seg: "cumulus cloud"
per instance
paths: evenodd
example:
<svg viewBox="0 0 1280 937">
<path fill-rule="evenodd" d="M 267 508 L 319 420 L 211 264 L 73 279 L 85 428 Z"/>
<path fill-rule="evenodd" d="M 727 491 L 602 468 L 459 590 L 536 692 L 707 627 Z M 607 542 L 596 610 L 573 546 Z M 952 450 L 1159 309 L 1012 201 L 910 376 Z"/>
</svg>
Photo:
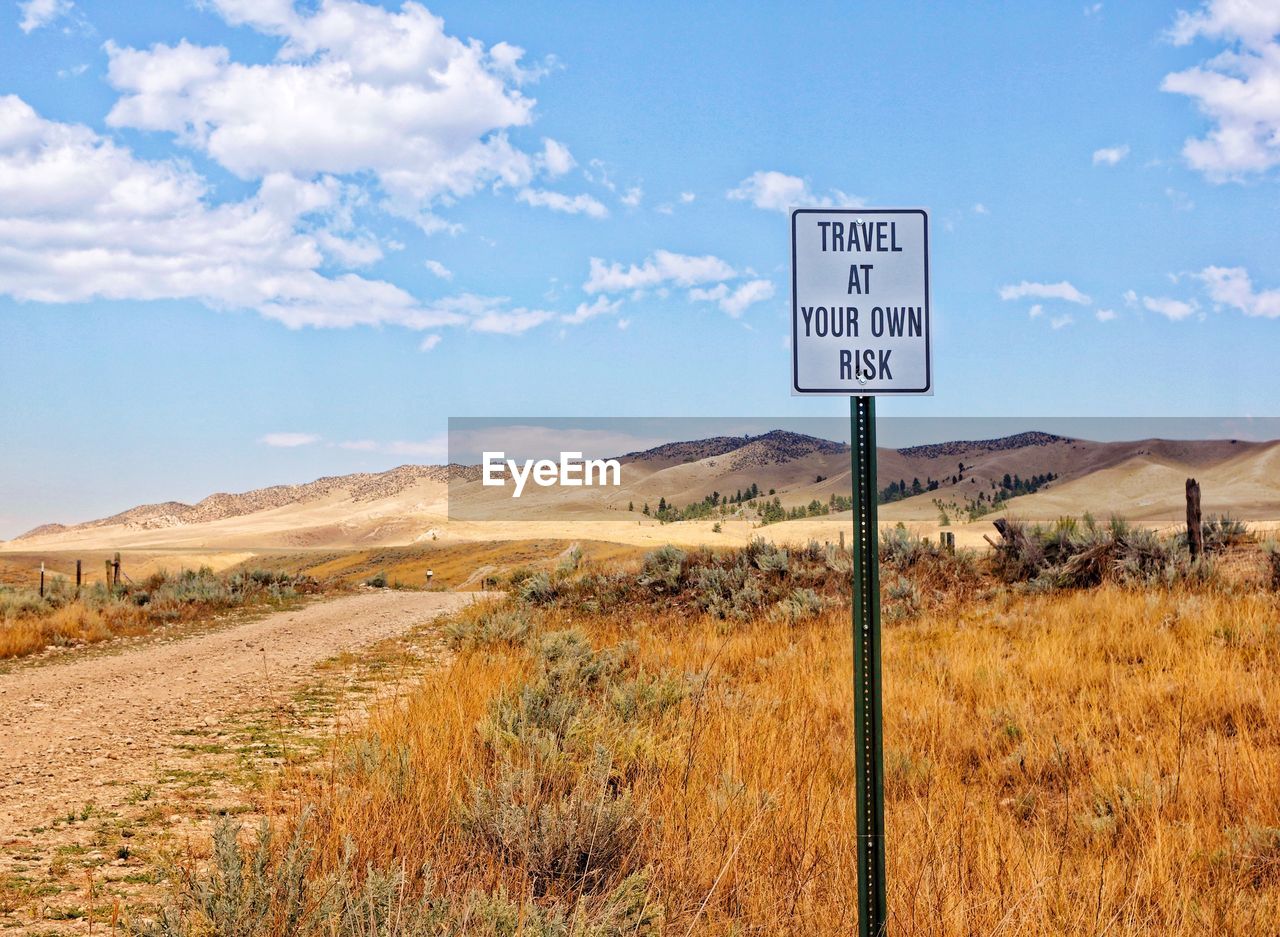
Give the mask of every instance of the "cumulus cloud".
<svg viewBox="0 0 1280 937">
<path fill-rule="evenodd" d="M 1128 156 L 1130 152 L 1130 146 L 1126 144 L 1117 146 L 1100 148 L 1094 151 L 1092 155 L 1092 161 L 1093 165 L 1115 166 Z"/>
<path fill-rule="evenodd" d="M 581 303 L 574 312 L 561 317 L 562 321 L 571 324 L 580 324 L 598 316 L 616 313 L 621 304 L 620 300 L 611 300 L 606 296 L 600 295 L 591 303 Z"/>
<path fill-rule="evenodd" d="M 424 260 L 424 266 L 436 277 L 443 280 L 449 281 L 453 279 L 453 272 L 442 263 L 433 259 Z"/>
<path fill-rule="evenodd" d="M 1095 314 L 1096 319 L 1100 322 L 1108 322 L 1117 318 L 1117 314 L 1114 310 L 1108 309 L 1098 309 Z"/>
<path fill-rule="evenodd" d="M 639 206 L 643 198 L 643 189 L 637 185 L 629 188 L 619 200 L 626 206 L 634 208 Z"/>
<path fill-rule="evenodd" d="M 1074 318 L 1071 314 L 1067 313 L 1053 317 L 1050 321 L 1051 329 L 1058 330 L 1074 323 Z"/>
<path fill-rule="evenodd" d="M 542 158 L 542 164 L 549 176 L 556 177 L 566 174 L 576 166 L 576 161 L 571 154 L 567 146 L 552 139 L 546 137 L 543 141 L 544 147 Z"/>
<path fill-rule="evenodd" d="M 1142 303 L 1147 310 L 1158 313 L 1174 321 L 1180 321 L 1187 318 L 1196 312 L 1199 307 L 1193 302 L 1188 302 L 1172 298 L 1143 296 Z"/>
<path fill-rule="evenodd" d="M 1231 307 L 1249 317 L 1280 318 L 1280 289 L 1255 290 L 1250 276 L 1244 268 L 1210 266 L 1193 275 L 1203 283 L 1212 302 L 1219 307 Z"/>
<path fill-rule="evenodd" d="M 756 171 L 727 193 L 727 197 L 732 200 L 748 201 L 760 209 L 786 212 L 793 207 L 862 207 L 865 200 L 834 189 L 829 195 L 819 196 L 810 191 L 808 183 L 805 179 L 776 171 Z"/>
<path fill-rule="evenodd" d="M 712 255 L 696 256 L 685 255 L 659 249 L 642 263 L 625 266 L 619 263 L 606 264 L 601 258 L 591 257 L 588 278 L 582 288 L 589 294 L 608 292 L 620 292 L 657 287 L 666 284 L 688 287 L 731 279 L 737 276 L 736 270 L 726 262 Z"/>
<path fill-rule="evenodd" d="M 571 214 L 584 214 L 593 218 L 604 218 L 608 216 L 608 209 L 599 201 L 590 195 L 582 194 L 571 196 L 549 190 L 525 188 L 518 193 L 519 200 L 532 206 L 545 207 L 554 211 Z"/>
<path fill-rule="evenodd" d="M 1041 316 L 1044 312 L 1044 308 L 1042 304 L 1034 304 L 1029 308 L 1028 313 L 1030 318 L 1036 318 Z"/>
<path fill-rule="evenodd" d="M 1055 283 L 1039 283 L 1024 280 L 1017 284 L 1006 285 L 999 288 L 998 293 L 1002 300 L 1016 300 L 1025 298 L 1054 299 L 1085 305 L 1090 304 L 1091 298 L 1066 281 Z"/>
<path fill-rule="evenodd" d="M 770 298 L 774 295 L 775 287 L 771 281 L 763 279 L 753 279 L 734 288 L 723 282 L 711 288 L 696 288 L 690 291 L 689 298 L 694 301 L 714 302 L 725 312 L 734 318 L 740 317 L 751 305 Z"/>
<path fill-rule="evenodd" d="M 1180 11 L 1166 37 L 1177 46 L 1184 46 L 1201 37 L 1227 43 L 1229 48 L 1201 64 L 1165 76 L 1161 90 L 1190 97 L 1212 125 L 1206 136 L 1188 139 L 1181 150 L 1188 164 L 1216 183 L 1264 173 L 1280 164 L 1280 68 L 1280 44 L 1275 39 L 1280 30 L 1280 5 L 1246 0 L 1210 0 L 1193 12 Z"/>
<path fill-rule="evenodd" d="M 209 0 L 229 23 L 247 26 L 281 42 L 274 60 L 264 64 L 236 62 L 227 48 L 182 42 L 136 50 L 107 43 L 108 81 L 121 95 L 107 117 L 109 125 L 169 133 L 246 180 L 282 171 L 302 176 L 371 174 L 387 197 L 385 206 L 431 231 L 448 227 L 435 210 L 483 188 L 526 187 L 541 168 L 552 176 L 567 170 L 573 158 L 561 144 L 545 140 L 542 154 L 531 155 L 510 144 L 507 131 L 530 124 L 534 102 L 518 88 L 532 76 L 519 68 L 521 49 L 501 42 L 490 48 L 446 34 L 443 20 L 416 3 L 405 2 L 397 12 L 352 0 L 328 0 L 315 8 L 297 8 L 287 1 Z"/>
<path fill-rule="evenodd" d="M 141 159 L 123 147 L 85 127 L 43 119 L 25 102 L 13 95 L 0 97 L 0 292 L 19 300 L 58 303 L 94 300 L 194 299 L 214 308 L 254 309 L 291 327 L 395 324 L 417 329 L 463 323 L 465 319 L 424 308 L 415 298 L 394 284 L 350 274 L 326 275 L 320 268 L 348 250 L 355 256 L 368 247 L 341 235 L 344 187 L 330 177 L 306 182 L 284 174 L 268 174 L 251 196 L 235 202 L 213 204 L 203 179 L 179 163 Z"/>
<path fill-rule="evenodd" d="M 74 5 L 72 0 L 25 0 L 25 2 L 18 2 L 18 6 L 21 16 L 19 27 L 23 32 L 28 34 L 37 29 L 46 26 L 60 18 L 68 15 L 72 12 Z"/>
<path fill-rule="evenodd" d="M 433 334 L 425 337 L 419 345 L 419 350 L 423 352 L 429 352 L 439 345 L 443 338 L 438 334 Z"/>
<path fill-rule="evenodd" d="M 260 438 L 260 442 L 270 447 L 277 448 L 295 448 L 314 444 L 320 442 L 322 437 L 316 434 L 296 432 L 278 432 L 267 434 Z"/>
</svg>

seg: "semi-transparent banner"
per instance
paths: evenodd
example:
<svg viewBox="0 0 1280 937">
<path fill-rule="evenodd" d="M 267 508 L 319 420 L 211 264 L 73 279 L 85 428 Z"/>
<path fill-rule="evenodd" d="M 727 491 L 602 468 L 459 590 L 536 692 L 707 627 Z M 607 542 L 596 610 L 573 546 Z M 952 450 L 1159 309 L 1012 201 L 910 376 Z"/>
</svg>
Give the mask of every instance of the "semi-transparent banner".
<svg viewBox="0 0 1280 937">
<path fill-rule="evenodd" d="M 562 524 L 592 525 L 573 534 L 608 539 L 621 525 L 659 537 L 682 529 L 708 534 L 737 533 L 789 522 L 791 532 L 820 531 L 850 510 L 850 424 L 846 418 L 452 418 L 449 423 L 448 518 L 458 523 L 545 525 L 524 535 L 555 535 Z M 991 517 L 1014 515 L 1033 521 L 1088 514 L 1103 520 L 1113 515 L 1155 526 L 1173 525 L 1185 516 L 1185 480 L 1197 478 L 1205 511 L 1264 525 L 1280 523 L 1280 418 L 888 418 L 877 422 L 877 482 L 881 521 L 923 528 L 989 529 Z"/>
</svg>

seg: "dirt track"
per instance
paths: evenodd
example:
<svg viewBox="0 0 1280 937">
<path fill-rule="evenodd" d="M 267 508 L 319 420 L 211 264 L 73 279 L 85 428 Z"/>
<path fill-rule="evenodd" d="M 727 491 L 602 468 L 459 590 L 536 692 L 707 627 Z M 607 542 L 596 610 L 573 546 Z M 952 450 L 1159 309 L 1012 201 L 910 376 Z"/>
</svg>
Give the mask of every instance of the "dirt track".
<svg viewBox="0 0 1280 937">
<path fill-rule="evenodd" d="M 439 614 L 459 607 L 482 594 L 387 591 L 334 599 L 217 630 L 168 640 L 149 641 L 116 654 L 88 656 L 45 666 L 21 667 L 0 676 L 0 843 L 91 799 L 108 806 L 134 783 L 151 779 L 172 749 L 174 732 L 216 724 L 222 717 L 273 702 L 302 684 L 314 663 L 398 634 Z"/>
</svg>

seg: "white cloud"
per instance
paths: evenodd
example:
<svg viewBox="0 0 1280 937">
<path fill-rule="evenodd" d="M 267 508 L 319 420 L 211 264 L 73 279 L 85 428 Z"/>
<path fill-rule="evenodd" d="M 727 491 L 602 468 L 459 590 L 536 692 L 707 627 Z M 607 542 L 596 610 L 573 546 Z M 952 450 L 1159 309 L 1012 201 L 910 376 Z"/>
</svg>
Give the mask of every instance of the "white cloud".
<svg viewBox="0 0 1280 937">
<path fill-rule="evenodd" d="M 316 434 L 295 432 L 278 432 L 264 435 L 259 441 L 267 446 L 275 448 L 295 448 L 314 444 L 321 441 L 322 437 Z"/>
<path fill-rule="evenodd" d="M 417 458 L 423 458 L 431 462 L 443 463 L 447 460 L 448 450 L 448 440 L 446 435 L 441 435 L 422 441 L 402 441 L 384 442 L 368 439 L 342 441 L 335 444 L 337 448 L 349 451 L 362 452 L 373 452 Z"/>
<path fill-rule="evenodd" d="M 730 295 L 720 302 L 720 307 L 732 317 L 737 318 L 741 316 L 749 306 L 772 297 L 776 291 L 774 285 L 770 280 L 756 279 L 747 282 L 736 288 Z"/>
<path fill-rule="evenodd" d="M 1017 284 L 1001 286 L 998 291 L 1001 300 L 1015 300 L 1024 298 L 1055 299 L 1085 305 L 1091 302 L 1090 297 L 1082 293 L 1066 280 L 1055 284 L 1024 281 Z"/>
<path fill-rule="evenodd" d="M 1178 211 L 1190 211 L 1195 208 L 1195 204 L 1188 194 L 1184 192 L 1171 187 L 1166 187 L 1165 194 L 1170 200 L 1174 209 Z"/>
<path fill-rule="evenodd" d="M 1130 145 L 1125 144 L 1117 146 L 1100 148 L 1092 153 L 1092 161 L 1093 165 L 1115 166 L 1130 154 Z"/>
<path fill-rule="evenodd" d="M 628 318 L 619 318 L 617 321 L 617 326 L 619 330 L 627 330 L 631 324 L 631 320 Z"/>
<path fill-rule="evenodd" d="M 1255 291 L 1249 273 L 1242 267 L 1227 268 L 1211 266 L 1193 275 L 1204 284 L 1214 305 L 1231 307 L 1250 317 L 1280 318 L 1280 289 L 1274 289 Z"/>
<path fill-rule="evenodd" d="M 1053 317 L 1050 321 L 1050 325 L 1052 329 L 1057 330 L 1072 324 L 1075 318 L 1070 314 L 1063 314 Z"/>
<path fill-rule="evenodd" d="M 683 288 L 731 279 L 737 276 L 735 269 L 726 262 L 712 255 L 691 256 L 658 249 L 640 265 L 632 264 L 626 267 L 617 262 L 606 265 L 601 258 L 591 257 L 588 278 L 583 287 L 588 294 L 628 291 L 656 287 L 670 283 Z"/>
<path fill-rule="evenodd" d="M 1255 48 L 1267 45 L 1280 30 L 1280 8 L 1266 0 L 1206 0 L 1196 12 L 1179 11 L 1173 24 L 1166 35 L 1174 45 L 1185 46 L 1201 36 L 1216 39 L 1238 39 Z"/>
<path fill-rule="evenodd" d="M 1182 152 L 1188 164 L 1216 182 L 1236 180 L 1266 172 L 1280 163 L 1280 44 L 1274 40 L 1280 31 L 1280 5 L 1262 0 L 1209 0 L 1194 12 L 1180 11 L 1167 36 L 1175 45 L 1186 46 L 1199 37 L 1230 43 L 1229 49 L 1194 67 L 1165 75 L 1161 90 L 1190 97 L 1213 125 L 1205 136 L 1186 140 Z"/>
<path fill-rule="evenodd" d="M 585 214 L 593 218 L 604 218 L 608 216 L 608 209 L 599 201 L 590 195 L 584 194 L 569 196 L 562 193 L 542 189 L 524 188 L 517 194 L 519 200 L 532 206 L 546 207 L 554 211 L 571 214 Z"/>
<path fill-rule="evenodd" d="M 619 200 L 626 206 L 634 208 L 639 206 L 643 197 L 643 189 L 637 185 L 629 188 Z"/>
<path fill-rule="evenodd" d="M 738 318 L 753 304 L 771 298 L 775 291 L 774 283 L 765 279 L 752 279 L 733 289 L 723 281 L 712 288 L 696 288 L 690 291 L 689 298 L 693 301 L 715 302 L 725 312 L 733 318 Z"/>
<path fill-rule="evenodd" d="M 696 197 L 695 193 L 689 192 L 680 192 L 679 201 L 683 204 L 688 204 L 693 202 Z"/>
<path fill-rule="evenodd" d="M 243 25 L 281 41 L 274 61 L 263 64 L 236 62 L 226 48 L 182 42 L 139 50 L 107 44 L 109 83 L 122 94 L 107 118 L 112 126 L 169 132 L 244 179 L 257 178 L 270 173 L 372 175 L 387 198 L 383 206 L 431 231 L 449 227 L 434 210 L 486 187 L 525 187 L 541 167 L 553 174 L 572 158 L 558 144 L 546 145 L 540 157 L 531 156 L 510 144 L 506 131 L 531 123 L 534 102 L 518 89 L 533 73 L 519 68 L 520 49 L 502 42 L 490 48 L 447 35 L 442 20 L 417 3 L 405 3 L 397 12 L 352 0 L 327 0 L 312 11 L 285 1 L 209 0 L 229 23 Z"/>
<path fill-rule="evenodd" d="M 1190 316 L 1197 311 L 1198 307 L 1195 303 L 1164 297 L 1157 297 L 1143 296 L 1142 303 L 1146 309 L 1160 314 L 1174 321 L 1180 321 Z"/>
<path fill-rule="evenodd" d="M 542 157 L 542 163 L 547 173 L 552 177 L 557 177 L 563 175 L 573 169 L 576 165 L 576 161 L 571 154 L 567 146 L 549 138 L 543 138 L 544 149 Z"/>
<path fill-rule="evenodd" d="M 1098 309 L 1095 314 L 1096 318 L 1099 322 L 1108 322 L 1117 318 L 1117 314 L 1114 310 L 1108 309 Z"/>
<path fill-rule="evenodd" d="M 979 215 L 987 215 L 990 213 L 988 208 L 984 204 L 979 202 L 974 204 L 972 208 L 973 213 Z"/>
<path fill-rule="evenodd" d="M 1123 297 L 1124 301 L 1127 306 L 1134 307 L 1138 306 L 1138 297 L 1135 291 L 1131 289 L 1124 291 Z"/>
<path fill-rule="evenodd" d="M 727 193 L 728 199 L 749 201 L 758 208 L 785 212 L 794 207 L 860 207 L 865 204 L 863 199 L 835 190 L 829 195 L 817 196 L 810 191 L 806 180 L 776 171 L 757 171 Z"/>
<path fill-rule="evenodd" d="M 329 259 L 358 259 L 371 248 L 357 236 L 344 238 L 346 189 L 330 177 L 305 182 L 284 174 L 267 175 L 253 194 L 237 202 L 212 204 L 204 180 L 181 163 L 140 159 L 127 149 L 85 127 L 43 119 L 19 97 L 0 95 L 0 292 L 22 301 L 61 303 L 101 300 L 193 299 L 217 309 L 253 309 L 288 326 L 346 327 L 361 324 L 395 324 L 414 329 L 465 323 L 464 317 L 427 309 L 397 285 L 350 274 L 328 275 L 319 272 Z"/>
<path fill-rule="evenodd" d="M 453 279 L 453 272 L 442 263 L 433 259 L 424 260 L 424 266 L 436 277 L 443 280 L 450 281 Z"/>
<path fill-rule="evenodd" d="M 1039 304 L 1033 304 L 1028 311 L 1029 317 L 1034 318 L 1040 317 L 1044 311 L 1043 305 Z"/>
<path fill-rule="evenodd" d="M 43 27 L 72 12 L 74 5 L 72 0 L 26 0 L 17 4 L 22 16 L 18 27 L 25 33 L 30 33 L 36 29 Z"/>
<path fill-rule="evenodd" d="M 562 321 L 572 324 L 580 324 L 597 316 L 616 313 L 621 304 L 621 300 L 610 301 L 607 296 L 600 295 L 590 304 L 580 303 L 574 312 L 561 317 Z"/>
<path fill-rule="evenodd" d="M 1086 5 L 1083 9 L 1085 17 L 1091 17 L 1099 15 L 1103 8 L 1103 3 L 1099 2 Z"/>
<path fill-rule="evenodd" d="M 443 338 L 438 334 L 433 334 L 425 337 L 419 345 L 419 350 L 423 352 L 429 352 L 439 345 Z"/>
</svg>

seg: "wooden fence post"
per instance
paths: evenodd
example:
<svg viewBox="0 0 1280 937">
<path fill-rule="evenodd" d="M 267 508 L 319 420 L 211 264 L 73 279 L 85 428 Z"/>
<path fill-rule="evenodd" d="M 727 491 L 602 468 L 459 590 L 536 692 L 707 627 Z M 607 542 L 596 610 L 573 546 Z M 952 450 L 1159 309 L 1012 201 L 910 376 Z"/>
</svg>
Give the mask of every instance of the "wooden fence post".
<svg viewBox="0 0 1280 937">
<path fill-rule="evenodd" d="M 1187 478 L 1186 483 L 1186 504 L 1187 538 L 1190 551 L 1190 555 L 1193 560 L 1203 554 L 1203 533 L 1201 521 L 1201 495 L 1199 483 L 1193 478 Z"/>
<path fill-rule="evenodd" d="M 40 566 L 39 589 L 39 595 L 42 599 L 45 594 L 45 565 L 43 561 Z"/>
<path fill-rule="evenodd" d="M 113 587 L 118 587 L 120 583 L 121 555 L 117 551 L 114 556 L 113 569 Z"/>
<path fill-rule="evenodd" d="M 82 584 L 82 561 L 78 559 L 76 561 L 76 597 L 79 598 Z"/>
<path fill-rule="evenodd" d="M 112 561 L 108 558 L 105 562 L 104 586 L 109 592 L 112 587 Z"/>
</svg>

